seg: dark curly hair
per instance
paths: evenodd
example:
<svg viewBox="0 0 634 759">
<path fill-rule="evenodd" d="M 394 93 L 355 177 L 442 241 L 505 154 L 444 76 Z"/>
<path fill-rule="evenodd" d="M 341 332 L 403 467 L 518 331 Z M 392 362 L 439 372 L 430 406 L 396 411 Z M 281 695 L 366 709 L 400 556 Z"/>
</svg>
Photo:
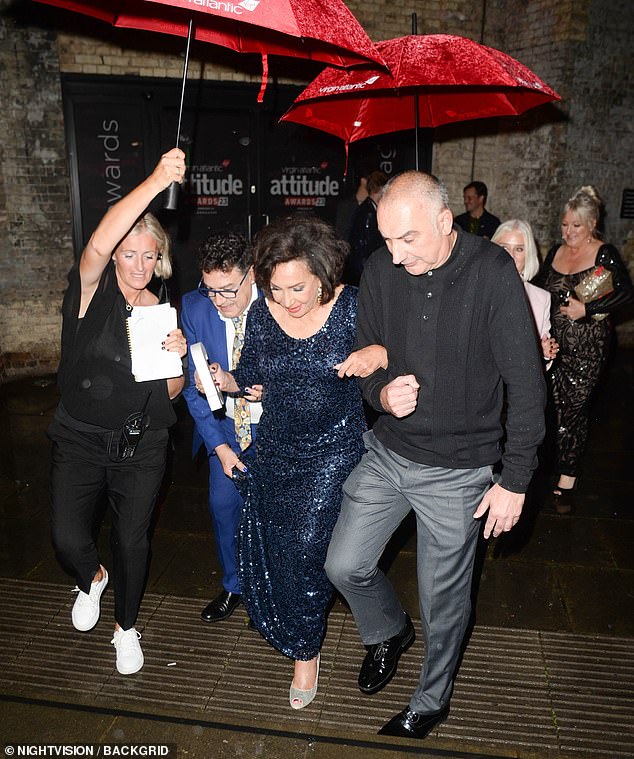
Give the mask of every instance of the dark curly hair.
<svg viewBox="0 0 634 759">
<path fill-rule="evenodd" d="M 251 247 L 246 238 L 240 234 L 228 233 L 213 233 L 198 247 L 198 264 L 201 271 L 205 273 L 219 270 L 225 272 L 229 271 L 235 266 L 244 274 L 251 265 L 252 261 L 252 252 Z"/>
<path fill-rule="evenodd" d="M 315 216 L 302 214 L 278 218 L 257 233 L 254 240 L 253 257 L 254 272 L 256 281 L 267 297 L 271 297 L 270 283 L 273 271 L 278 264 L 296 260 L 303 261 L 311 273 L 320 280 L 322 290 L 321 303 L 327 303 L 334 297 L 335 289 L 340 281 L 345 259 L 349 251 L 349 245 L 339 237 L 331 225 Z"/>
</svg>

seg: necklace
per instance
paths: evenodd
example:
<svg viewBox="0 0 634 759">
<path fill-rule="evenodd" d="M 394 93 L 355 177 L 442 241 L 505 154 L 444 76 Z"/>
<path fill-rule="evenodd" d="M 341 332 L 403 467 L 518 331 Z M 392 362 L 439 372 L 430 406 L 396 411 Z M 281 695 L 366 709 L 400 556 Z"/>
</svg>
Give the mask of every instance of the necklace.
<svg viewBox="0 0 634 759">
<path fill-rule="evenodd" d="M 137 306 L 141 297 L 143 290 L 137 292 L 137 295 L 132 305 L 129 301 L 124 294 L 125 307 L 128 312 L 131 312 L 134 306 Z"/>
</svg>

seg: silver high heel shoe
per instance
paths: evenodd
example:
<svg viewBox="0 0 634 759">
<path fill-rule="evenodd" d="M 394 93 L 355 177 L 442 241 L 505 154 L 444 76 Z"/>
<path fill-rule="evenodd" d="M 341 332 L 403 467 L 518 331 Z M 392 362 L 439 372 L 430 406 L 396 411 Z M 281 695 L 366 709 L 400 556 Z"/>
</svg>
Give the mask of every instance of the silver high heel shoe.
<svg viewBox="0 0 634 759">
<path fill-rule="evenodd" d="M 294 687 L 292 681 L 289 692 L 289 700 L 291 708 L 298 710 L 308 706 L 314 699 L 316 695 L 318 687 L 320 660 L 320 654 L 318 654 L 317 661 L 317 669 L 314 687 L 308 690 L 301 690 Z"/>
</svg>

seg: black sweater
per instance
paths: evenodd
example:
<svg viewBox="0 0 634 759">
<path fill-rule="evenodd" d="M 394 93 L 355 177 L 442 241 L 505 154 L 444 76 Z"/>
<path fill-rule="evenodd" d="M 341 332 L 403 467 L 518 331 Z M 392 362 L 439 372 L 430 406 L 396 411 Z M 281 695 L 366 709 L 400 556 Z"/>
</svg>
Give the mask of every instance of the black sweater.
<svg viewBox="0 0 634 759">
<path fill-rule="evenodd" d="M 389 449 L 412 461 L 432 466 L 462 469 L 494 464 L 502 457 L 500 484 L 511 492 L 525 492 L 537 463 L 536 452 L 544 434 L 545 383 L 534 334 L 534 324 L 521 279 L 510 256 L 496 245 L 455 228 L 459 236 L 448 262 L 424 275 L 412 276 L 401 266 L 395 266 L 385 246 L 368 259 L 360 286 L 358 321 L 358 347 L 376 343 L 386 346 L 390 367 L 360 381 L 364 396 L 373 408 L 383 411 L 379 398 L 382 388 L 397 375 L 414 373 L 420 385 L 416 411 L 402 420 L 384 412 L 372 428 L 378 439 Z M 507 403 L 505 430 L 501 420 L 505 390 Z M 505 431 L 506 438 L 502 455 L 501 442 Z"/>
</svg>

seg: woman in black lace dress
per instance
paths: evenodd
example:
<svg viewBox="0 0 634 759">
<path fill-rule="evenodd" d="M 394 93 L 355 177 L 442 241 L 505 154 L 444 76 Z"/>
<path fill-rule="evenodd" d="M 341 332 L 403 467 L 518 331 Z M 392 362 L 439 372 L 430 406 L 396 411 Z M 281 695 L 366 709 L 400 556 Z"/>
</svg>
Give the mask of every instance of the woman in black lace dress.
<svg viewBox="0 0 634 759">
<path fill-rule="evenodd" d="M 548 252 L 538 284 L 551 292 L 553 300 L 552 321 L 553 334 L 560 348 L 557 362 L 550 375 L 552 398 L 556 416 L 557 473 L 558 481 L 553 491 L 553 503 L 558 514 L 570 513 L 574 506 L 572 492 L 575 486 L 580 461 L 587 440 L 589 403 L 608 354 L 612 329 L 609 314 L 632 299 L 632 285 L 626 268 L 615 246 L 600 241 L 597 229 L 603 203 L 594 186 L 585 186 L 578 189 L 565 205 L 561 223 L 563 244 L 556 245 Z M 611 272 L 613 291 L 584 304 L 573 290 L 600 265 Z"/>
</svg>

